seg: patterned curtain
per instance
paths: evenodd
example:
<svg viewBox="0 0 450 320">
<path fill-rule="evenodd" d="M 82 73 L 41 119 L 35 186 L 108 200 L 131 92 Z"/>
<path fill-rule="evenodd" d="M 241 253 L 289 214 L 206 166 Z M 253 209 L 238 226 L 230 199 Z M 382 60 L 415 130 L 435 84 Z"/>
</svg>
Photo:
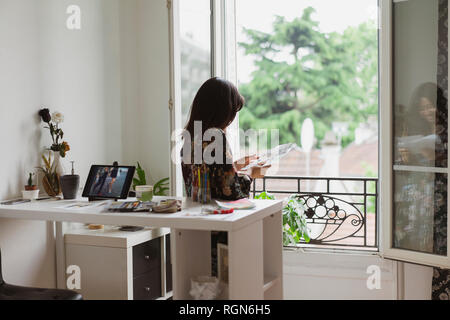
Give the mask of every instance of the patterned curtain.
<svg viewBox="0 0 450 320">
<path fill-rule="evenodd" d="M 437 71 L 438 99 L 437 104 L 438 108 L 437 119 L 437 124 L 441 124 L 444 128 L 448 127 L 447 121 L 448 117 L 448 0 L 439 0 L 438 45 L 438 66 Z M 432 300 L 450 300 L 450 270 L 445 269 L 434 268 L 432 286 Z M 437 252 L 443 251 L 441 254 L 446 254 L 447 248 L 447 220 L 448 214 L 446 210 L 435 212 L 434 229 L 434 245 Z M 446 129 L 442 137 L 447 142 L 448 133 Z"/>
</svg>

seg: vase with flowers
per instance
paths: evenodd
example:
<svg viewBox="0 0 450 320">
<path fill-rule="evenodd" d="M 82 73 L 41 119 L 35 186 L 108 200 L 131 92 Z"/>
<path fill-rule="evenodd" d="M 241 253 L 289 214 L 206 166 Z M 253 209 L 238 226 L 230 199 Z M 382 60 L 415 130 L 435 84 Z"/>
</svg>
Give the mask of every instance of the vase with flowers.
<svg viewBox="0 0 450 320">
<path fill-rule="evenodd" d="M 45 191 L 51 196 L 55 196 L 60 194 L 61 190 L 59 178 L 63 174 L 63 170 L 60 158 L 65 158 L 67 153 L 70 149 L 69 144 L 63 140 L 64 136 L 64 133 L 60 126 L 64 119 L 63 113 L 58 112 L 50 113 L 49 109 L 45 108 L 39 111 L 39 115 L 41 119 L 45 124 L 44 128 L 49 130 L 52 141 L 51 147 L 47 148 L 48 152 L 48 158 L 44 154 L 42 158 L 44 161 L 44 166 L 39 169 L 44 173 L 43 184 Z"/>
<path fill-rule="evenodd" d="M 64 117 L 62 113 L 58 112 L 50 113 L 49 109 L 42 109 L 39 111 L 39 115 L 44 123 L 47 125 L 43 128 L 49 129 L 50 134 L 52 139 L 52 144 L 49 149 L 53 151 L 58 153 L 62 158 L 65 158 L 66 154 L 70 149 L 69 145 L 66 141 L 62 141 L 64 136 L 64 131 L 60 128 L 60 124 L 64 121 Z"/>
</svg>

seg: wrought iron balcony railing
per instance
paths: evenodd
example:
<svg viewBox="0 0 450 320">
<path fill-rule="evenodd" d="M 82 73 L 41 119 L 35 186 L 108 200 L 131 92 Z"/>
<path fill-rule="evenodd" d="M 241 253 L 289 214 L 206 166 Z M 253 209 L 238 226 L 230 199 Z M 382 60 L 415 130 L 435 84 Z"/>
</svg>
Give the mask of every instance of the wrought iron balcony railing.
<svg viewBox="0 0 450 320">
<path fill-rule="evenodd" d="M 307 244 L 303 242 L 299 245 L 313 246 L 317 245 L 348 248 L 353 247 L 361 249 L 376 250 L 378 246 L 377 229 L 377 222 L 378 178 L 348 178 L 273 176 L 266 176 L 253 182 L 252 191 L 253 197 L 264 191 L 273 195 L 279 200 L 290 195 L 295 195 L 303 201 L 307 224 L 311 231 L 311 241 Z"/>
</svg>

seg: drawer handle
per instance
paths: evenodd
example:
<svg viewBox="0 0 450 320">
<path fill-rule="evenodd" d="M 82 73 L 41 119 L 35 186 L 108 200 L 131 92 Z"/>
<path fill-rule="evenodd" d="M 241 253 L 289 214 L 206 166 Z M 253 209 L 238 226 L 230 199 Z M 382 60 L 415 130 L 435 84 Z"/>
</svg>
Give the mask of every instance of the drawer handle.
<svg viewBox="0 0 450 320">
<path fill-rule="evenodd" d="M 144 259 L 149 260 L 150 260 L 150 256 L 148 255 L 146 255 L 145 254 Z"/>
<path fill-rule="evenodd" d="M 150 287 L 146 287 L 144 288 L 147 293 L 150 293 Z"/>
</svg>

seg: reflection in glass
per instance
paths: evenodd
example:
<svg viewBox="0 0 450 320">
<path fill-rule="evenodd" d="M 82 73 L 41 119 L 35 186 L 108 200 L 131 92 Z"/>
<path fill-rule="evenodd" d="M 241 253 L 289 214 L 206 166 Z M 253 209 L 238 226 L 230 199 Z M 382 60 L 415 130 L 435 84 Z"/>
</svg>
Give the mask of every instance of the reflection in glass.
<svg viewBox="0 0 450 320">
<path fill-rule="evenodd" d="M 394 193 L 394 247 L 441 255 L 447 255 L 447 174 L 422 172 L 397 171 L 395 174 Z"/>
<path fill-rule="evenodd" d="M 442 90 L 434 83 L 429 82 L 422 84 L 416 88 L 412 95 L 411 101 L 408 107 L 401 105 L 397 105 L 395 109 L 395 163 L 399 165 L 407 165 L 433 167 L 447 167 L 447 113 L 446 111 L 447 103 Z"/>
<path fill-rule="evenodd" d="M 180 6 L 180 39 L 181 61 L 181 91 L 182 117 L 181 122 L 183 127 L 186 124 L 192 102 L 196 93 L 202 84 L 211 77 L 211 45 L 210 18 L 211 14 L 210 5 L 210 0 L 184 0 L 179 2 Z"/>
<path fill-rule="evenodd" d="M 447 164 L 448 122 L 448 30 L 448 0 L 411 0 L 394 3 L 394 136 L 394 164 L 401 165 L 446 168 Z"/>
</svg>

